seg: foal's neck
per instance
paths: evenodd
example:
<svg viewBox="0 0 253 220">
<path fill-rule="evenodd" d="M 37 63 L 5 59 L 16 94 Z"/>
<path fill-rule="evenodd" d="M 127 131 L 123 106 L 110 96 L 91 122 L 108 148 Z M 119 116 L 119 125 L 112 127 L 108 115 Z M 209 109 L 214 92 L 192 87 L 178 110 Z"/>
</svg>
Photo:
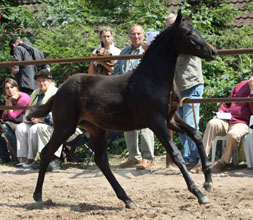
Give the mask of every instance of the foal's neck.
<svg viewBox="0 0 253 220">
<path fill-rule="evenodd" d="M 145 53 L 141 63 L 137 69 L 136 72 L 137 75 L 142 75 L 146 78 L 158 83 L 160 87 L 169 87 L 171 90 L 173 81 L 176 62 L 178 55 L 176 42 L 175 38 L 176 38 L 171 30 L 165 30 L 161 37 L 160 35 Z"/>
</svg>

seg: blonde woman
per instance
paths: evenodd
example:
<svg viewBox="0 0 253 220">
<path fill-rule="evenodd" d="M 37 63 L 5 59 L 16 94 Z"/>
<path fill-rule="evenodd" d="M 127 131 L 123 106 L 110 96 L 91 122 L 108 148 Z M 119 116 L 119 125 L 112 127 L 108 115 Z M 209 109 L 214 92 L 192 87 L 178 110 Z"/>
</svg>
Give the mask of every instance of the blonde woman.
<svg viewBox="0 0 253 220">
<path fill-rule="evenodd" d="M 109 27 L 104 27 L 100 29 L 99 35 L 101 40 L 100 44 L 98 48 L 94 50 L 92 56 L 102 56 L 119 55 L 121 50 L 119 48 L 115 47 L 113 41 L 114 37 L 113 36 L 112 29 Z M 114 69 L 113 64 L 114 66 L 115 61 L 114 60 L 111 60 L 107 61 L 100 61 L 90 62 L 90 65 L 88 70 L 88 74 L 94 74 L 111 75 L 111 73 Z"/>
</svg>

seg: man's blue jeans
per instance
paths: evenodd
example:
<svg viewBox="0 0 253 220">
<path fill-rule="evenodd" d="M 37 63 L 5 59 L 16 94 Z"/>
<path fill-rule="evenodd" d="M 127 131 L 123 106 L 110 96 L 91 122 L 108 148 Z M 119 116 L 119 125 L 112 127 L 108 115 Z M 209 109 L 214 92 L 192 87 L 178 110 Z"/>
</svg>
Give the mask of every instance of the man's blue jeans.
<svg viewBox="0 0 253 220">
<path fill-rule="evenodd" d="M 185 135 L 181 133 L 179 133 L 179 135 L 180 141 L 183 146 L 184 150 L 183 151 L 183 157 L 186 163 L 187 162 L 197 162 L 199 158 L 198 150 L 197 149 L 196 145 L 192 140 L 192 139 Z M 193 114 L 192 103 L 186 103 L 182 105 L 184 106 L 178 108 L 178 112 L 182 119 L 189 125 L 194 128 L 195 128 L 194 116 Z M 194 98 L 202 98 L 203 93 L 204 89 L 204 85 L 203 84 L 199 84 L 191 88 L 180 92 L 181 96 L 181 98 L 185 97 Z M 194 103 L 195 108 L 196 120 L 198 126 L 199 124 L 199 118 L 200 104 L 198 103 Z"/>
</svg>

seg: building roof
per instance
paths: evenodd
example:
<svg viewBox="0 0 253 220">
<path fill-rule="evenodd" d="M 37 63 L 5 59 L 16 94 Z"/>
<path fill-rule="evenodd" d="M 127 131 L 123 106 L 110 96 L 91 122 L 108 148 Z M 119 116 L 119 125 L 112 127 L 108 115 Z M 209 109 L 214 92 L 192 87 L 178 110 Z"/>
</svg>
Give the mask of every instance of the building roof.
<svg viewBox="0 0 253 220">
<path fill-rule="evenodd" d="M 238 16 L 235 19 L 233 23 L 233 26 L 236 28 L 240 28 L 246 26 L 253 26 L 253 12 L 248 11 L 246 8 L 247 4 L 251 2 L 253 0 L 228 0 L 229 3 L 228 3 L 232 8 L 236 9 L 240 12 Z M 183 0 L 171 0 L 171 5 L 169 9 L 172 13 L 175 9 L 179 8 L 182 1 Z"/>
<path fill-rule="evenodd" d="M 230 0 L 230 4 L 229 4 L 232 8 L 236 9 L 241 13 L 235 18 L 234 23 L 234 27 L 239 28 L 243 27 L 244 26 L 253 26 L 253 12 L 250 12 L 246 9 L 247 3 L 251 2 L 248 0 Z"/>
</svg>

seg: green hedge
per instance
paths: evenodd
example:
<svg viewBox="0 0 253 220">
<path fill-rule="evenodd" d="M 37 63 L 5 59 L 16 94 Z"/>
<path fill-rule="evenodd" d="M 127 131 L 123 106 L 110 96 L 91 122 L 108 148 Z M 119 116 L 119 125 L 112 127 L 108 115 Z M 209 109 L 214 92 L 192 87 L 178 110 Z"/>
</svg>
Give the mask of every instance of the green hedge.
<svg viewBox="0 0 253 220">
<path fill-rule="evenodd" d="M 167 1 L 151 0 L 147 1 L 117 0 L 80 0 L 76 1 L 72 0 L 40 0 L 47 7 L 40 8 L 32 12 L 25 7 L 16 7 L 20 1 L 6 0 L 1 7 L 3 17 L 0 28 L 1 37 L 0 52 L 0 61 L 8 61 L 12 59 L 9 53 L 8 43 L 11 38 L 18 35 L 30 41 L 35 46 L 44 52 L 47 58 L 56 58 L 79 57 L 89 56 L 93 50 L 99 45 L 99 40 L 97 31 L 100 26 L 109 25 L 114 29 L 116 46 L 121 48 L 130 43 L 127 34 L 130 26 L 136 23 L 143 25 L 145 31 L 157 30 L 162 31 L 165 27 L 165 21 L 171 1 Z M 181 7 L 182 11 L 185 16 L 192 12 L 194 12 L 192 22 L 201 32 L 208 41 L 218 49 L 245 48 L 253 48 L 253 26 L 239 29 L 233 29 L 231 22 L 238 13 L 236 10 L 232 9 L 222 1 L 217 1 L 203 0 L 197 3 L 193 0 L 182 3 Z M 217 57 L 217 60 L 208 63 L 203 60 L 203 71 L 205 82 L 205 86 L 204 97 L 226 97 L 237 82 L 249 78 L 249 74 L 253 67 L 252 54 L 250 55 L 242 55 Z M 78 63 L 58 64 L 51 65 L 53 75 L 59 85 L 70 75 L 77 72 L 87 72 L 89 63 L 85 62 Z M 216 110 L 219 104 L 201 104 L 201 116 L 200 129 L 203 133 L 207 120 L 213 117 L 212 112 Z M 2 67 L 0 70 L 0 83 L 10 74 L 10 67 Z M 157 153 L 164 153 L 163 149 L 157 141 Z M 252 10 L 252 2 L 249 1 L 246 6 L 248 10 Z"/>
</svg>

